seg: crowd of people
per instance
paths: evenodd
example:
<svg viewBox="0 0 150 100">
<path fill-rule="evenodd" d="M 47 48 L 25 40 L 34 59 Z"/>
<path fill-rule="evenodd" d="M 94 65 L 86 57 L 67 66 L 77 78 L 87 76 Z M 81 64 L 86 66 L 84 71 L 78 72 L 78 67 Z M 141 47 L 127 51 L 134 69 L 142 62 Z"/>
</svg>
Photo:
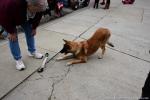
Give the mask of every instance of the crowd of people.
<svg viewBox="0 0 150 100">
<path fill-rule="evenodd" d="M 102 0 L 101 4 L 100 2 L 101 5 L 105 5 L 104 8 L 105 9 L 109 9 L 110 4 L 110 0 Z M 98 9 L 99 3 L 99 0 L 95 0 L 93 8 L 94 8 Z"/>
</svg>

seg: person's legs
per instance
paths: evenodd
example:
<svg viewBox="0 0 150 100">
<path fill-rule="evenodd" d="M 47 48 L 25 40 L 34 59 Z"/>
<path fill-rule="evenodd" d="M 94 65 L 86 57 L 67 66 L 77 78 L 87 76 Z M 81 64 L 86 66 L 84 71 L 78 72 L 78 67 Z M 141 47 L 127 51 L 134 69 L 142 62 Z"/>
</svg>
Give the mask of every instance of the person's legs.
<svg viewBox="0 0 150 100">
<path fill-rule="evenodd" d="M 95 0 L 93 8 L 98 8 L 98 6 L 99 0 Z"/>
<path fill-rule="evenodd" d="M 11 53 L 12 54 L 14 59 L 17 60 L 18 60 L 22 58 L 20 49 L 18 40 L 18 36 L 17 35 L 17 39 L 14 41 L 9 40 L 9 45 Z"/>
<path fill-rule="evenodd" d="M 36 52 L 35 45 L 35 40 L 33 35 L 32 34 L 32 28 L 30 23 L 28 22 L 26 22 L 22 25 L 21 25 L 24 30 L 27 44 L 29 53 L 29 56 L 32 56 L 36 58 L 40 59 L 44 56 L 41 54 Z"/>
<path fill-rule="evenodd" d="M 99 1 L 100 0 L 97 0 L 96 5 L 97 10 L 98 9 Z"/>
<path fill-rule="evenodd" d="M 28 48 L 28 51 L 31 53 L 35 52 L 36 48 L 35 50 L 35 43 L 34 36 L 32 34 L 32 28 L 30 23 L 28 22 L 26 22 L 22 25 L 21 25 L 25 33 L 26 40 Z"/>
<path fill-rule="evenodd" d="M 16 69 L 19 70 L 24 70 L 26 68 L 24 64 L 21 59 L 22 58 L 20 49 L 18 40 L 18 36 L 17 35 L 17 39 L 14 41 L 9 40 L 9 45 L 11 53 L 13 57 L 16 61 Z M 7 36 L 8 34 L 6 31 L 3 35 Z M 16 34 L 17 34 L 17 33 L 16 32 Z"/>
<path fill-rule="evenodd" d="M 95 1 L 93 7 L 94 9 L 96 5 L 96 0 Z"/>
<path fill-rule="evenodd" d="M 104 8 L 105 9 L 109 9 L 110 4 L 110 0 L 106 0 L 106 4 Z"/>
</svg>

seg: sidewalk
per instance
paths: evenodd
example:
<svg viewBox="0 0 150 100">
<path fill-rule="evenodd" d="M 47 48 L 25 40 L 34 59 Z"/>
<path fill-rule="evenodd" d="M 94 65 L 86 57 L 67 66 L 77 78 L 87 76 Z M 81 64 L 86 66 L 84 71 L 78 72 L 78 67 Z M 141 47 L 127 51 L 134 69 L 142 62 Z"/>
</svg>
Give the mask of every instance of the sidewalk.
<svg viewBox="0 0 150 100">
<path fill-rule="evenodd" d="M 150 48 L 150 27 L 149 29 L 150 23 L 150 6 L 149 8 L 150 2 L 149 0 L 136 0 L 134 5 L 122 5 L 121 0 L 112 0 L 111 5 L 109 10 L 97 9 L 93 9 L 92 6 L 93 0 L 89 7 L 78 10 L 71 13 L 63 17 L 49 22 L 41 25 L 38 27 L 36 39 L 37 49 L 44 54 L 47 51 L 50 55 L 50 60 L 46 68 L 43 73 L 37 73 L 36 69 L 41 66 L 42 60 L 36 60 L 27 56 L 27 51 L 24 37 L 24 33 L 19 35 L 20 43 L 23 59 L 27 68 L 25 71 L 19 71 L 15 70 L 15 64 L 10 54 L 7 41 L 0 45 L 0 54 L 1 52 L 0 61 L 0 99 L 3 98 L 3 100 L 47 100 L 49 97 L 49 100 L 123 100 L 137 100 L 141 94 L 141 90 L 147 75 L 150 69 L 150 56 L 149 52 Z M 75 40 L 73 39 L 79 40 L 88 39 L 97 28 L 104 27 L 109 28 L 112 32 L 112 36 L 109 40 L 116 46 L 113 48 L 107 48 L 106 53 L 103 59 L 97 59 L 98 52 L 90 57 L 89 58 L 87 63 L 83 64 L 79 64 L 71 66 L 66 66 L 66 61 L 55 61 L 56 57 L 60 55 L 56 54 L 59 52 L 63 45 L 62 39 Z"/>
</svg>

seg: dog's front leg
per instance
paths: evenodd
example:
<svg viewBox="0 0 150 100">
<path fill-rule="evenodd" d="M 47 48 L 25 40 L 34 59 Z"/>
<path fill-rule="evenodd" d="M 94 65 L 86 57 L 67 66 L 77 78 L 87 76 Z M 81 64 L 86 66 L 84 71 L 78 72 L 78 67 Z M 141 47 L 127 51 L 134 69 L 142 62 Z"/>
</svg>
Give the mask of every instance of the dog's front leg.
<svg viewBox="0 0 150 100">
<path fill-rule="evenodd" d="M 73 58 L 73 55 L 64 55 L 62 56 L 61 56 L 55 59 L 58 61 L 61 60 L 65 60 Z"/>
<path fill-rule="evenodd" d="M 87 62 L 87 58 L 83 58 L 85 59 L 75 59 L 71 61 L 66 64 L 68 66 L 75 64 L 82 63 L 86 63 Z"/>
</svg>

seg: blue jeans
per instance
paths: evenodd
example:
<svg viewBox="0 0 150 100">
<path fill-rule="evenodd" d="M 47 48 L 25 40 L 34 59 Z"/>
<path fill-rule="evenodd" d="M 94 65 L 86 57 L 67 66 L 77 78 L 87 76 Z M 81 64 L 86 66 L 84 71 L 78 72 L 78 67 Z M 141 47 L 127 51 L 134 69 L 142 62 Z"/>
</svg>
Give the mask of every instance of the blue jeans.
<svg viewBox="0 0 150 100">
<path fill-rule="evenodd" d="M 22 25 L 21 26 L 23 29 L 25 33 L 26 41 L 28 47 L 28 51 L 31 53 L 35 52 L 36 48 L 35 50 L 35 43 L 34 36 L 32 34 L 32 28 L 30 23 L 28 22 L 27 22 Z M 18 60 L 22 58 L 19 44 L 18 40 L 18 36 L 17 35 L 17 40 L 15 41 L 10 41 L 9 39 L 9 44 L 10 50 L 12 55 L 15 60 Z M 4 31 L 3 35 L 7 36 L 5 35 L 9 33 L 5 32 Z"/>
</svg>

